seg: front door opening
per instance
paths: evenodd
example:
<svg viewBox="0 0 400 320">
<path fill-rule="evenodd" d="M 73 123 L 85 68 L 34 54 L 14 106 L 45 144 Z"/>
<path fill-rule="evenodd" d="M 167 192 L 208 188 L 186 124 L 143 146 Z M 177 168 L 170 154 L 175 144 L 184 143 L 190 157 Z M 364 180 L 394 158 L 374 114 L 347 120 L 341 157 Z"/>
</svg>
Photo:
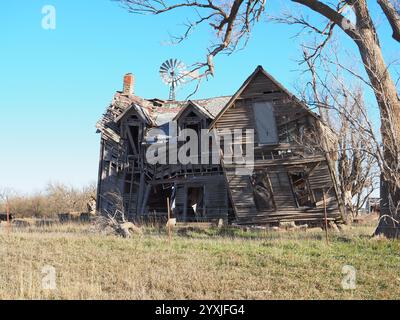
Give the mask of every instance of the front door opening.
<svg viewBox="0 0 400 320">
<path fill-rule="evenodd" d="M 194 221 L 198 220 L 198 218 L 202 217 L 204 213 L 204 187 L 202 186 L 197 186 L 193 187 L 188 187 L 187 190 L 187 194 L 186 215 L 186 219 L 189 221 Z"/>
</svg>

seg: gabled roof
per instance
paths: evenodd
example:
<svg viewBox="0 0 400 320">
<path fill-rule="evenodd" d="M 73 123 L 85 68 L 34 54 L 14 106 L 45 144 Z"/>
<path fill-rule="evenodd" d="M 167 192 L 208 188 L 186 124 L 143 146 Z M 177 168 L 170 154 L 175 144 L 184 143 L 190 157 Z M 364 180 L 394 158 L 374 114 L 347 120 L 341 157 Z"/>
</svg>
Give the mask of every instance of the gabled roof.
<svg viewBox="0 0 400 320">
<path fill-rule="evenodd" d="M 193 102 L 197 104 L 199 106 L 204 109 L 210 114 L 212 118 L 215 118 L 221 111 L 230 100 L 232 96 L 219 96 L 221 97 L 216 97 L 207 99 L 203 99 L 193 100 Z"/>
<path fill-rule="evenodd" d="M 202 115 L 207 118 L 212 119 L 214 118 L 213 115 L 208 112 L 208 110 L 201 106 L 196 103 L 196 102 L 189 100 L 185 107 L 184 107 L 174 116 L 173 120 L 175 120 L 175 121 L 180 118 L 183 113 L 191 108 L 192 108 L 198 112 Z"/>
<path fill-rule="evenodd" d="M 119 121 L 132 110 L 135 110 L 142 120 L 151 126 L 158 127 L 162 127 L 172 120 L 188 106 L 188 101 L 172 101 L 157 99 L 149 99 L 149 100 L 133 95 L 126 95 L 121 92 L 117 91 L 113 98 L 112 102 L 96 125 L 97 129 L 101 132 L 106 133 L 106 128 L 113 130 L 117 135 L 119 132 Z M 212 98 L 195 100 L 191 100 L 190 104 L 196 107 L 199 112 L 201 112 L 211 119 L 213 119 L 224 107 L 231 97 L 229 96 L 221 96 Z"/>
<path fill-rule="evenodd" d="M 299 100 L 295 95 L 290 92 L 279 82 L 259 65 L 254 71 L 244 82 L 237 92 L 230 99 L 225 106 L 215 117 L 213 121 L 210 126 L 210 130 L 214 127 L 216 123 L 221 117 L 233 104 L 236 100 L 244 91 L 249 85 L 256 76 L 260 73 L 262 74 L 272 81 L 280 90 L 288 95 L 288 97 L 305 109 L 314 117 L 320 120 L 318 116 L 310 110 L 308 106 Z"/>
<path fill-rule="evenodd" d="M 114 130 L 118 135 L 119 129 L 118 123 L 130 110 L 135 110 L 145 123 L 147 123 L 151 126 L 159 127 L 164 126 L 169 122 L 178 118 L 187 108 L 192 107 L 205 116 L 213 120 L 210 127 L 211 130 L 221 117 L 233 104 L 258 75 L 261 74 L 268 78 L 279 90 L 287 95 L 292 101 L 305 110 L 312 116 L 321 121 L 319 116 L 310 110 L 308 106 L 299 100 L 295 95 L 291 93 L 271 75 L 262 68 L 262 66 L 258 66 L 250 76 L 245 81 L 236 93 L 232 96 L 222 96 L 210 98 L 185 101 L 171 101 L 154 98 L 155 99 L 145 99 L 132 95 L 125 95 L 121 92 L 116 93 L 111 104 L 98 124 L 99 131 L 104 131 L 106 127 Z"/>
<path fill-rule="evenodd" d="M 147 110 L 140 106 L 135 103 L 133 103 L 127 107 L 115 120 L 115 122 L 119 122 L 124 116 L 132 110 L 136 111 L 136 112 L 145 123 L 149 124 L 153 124 L 153 121 L 147 111 Z"/>
</svg>

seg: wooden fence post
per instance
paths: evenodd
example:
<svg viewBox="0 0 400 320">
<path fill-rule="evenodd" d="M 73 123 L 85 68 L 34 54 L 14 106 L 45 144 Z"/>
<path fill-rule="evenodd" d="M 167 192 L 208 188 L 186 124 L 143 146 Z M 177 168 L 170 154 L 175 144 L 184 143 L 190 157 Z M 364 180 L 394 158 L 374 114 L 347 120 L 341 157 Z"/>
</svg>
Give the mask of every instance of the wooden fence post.
<svg viewBox="0 0 400 320">
<path fill-rule="evenodd" d="M 168 227 L 168 232 L 169 242 L 171 242 L 171 224 L 170 217 L 171 219 L 170 204 L 170 200 L 168 196 L 167 199 L 167 203 L 168 215 L 168 219 L 167 223 Z"/>
<path fill-rule="evenodd" d="M 328 231 L 328 219 L 327 214 L 326 197 L 325 188 L 323 188 L 323 198 L 324 210 L 325 226 L 326 243 L 329 244 Z"/>
<path fill-rule="evenodd" d="M 10 230 L 11 225 L 10 220 L 10 209 L 8 201 L 7 200 L 6 208 L 7 224 L 7 232 L 11 231 Z"/>
</svg>

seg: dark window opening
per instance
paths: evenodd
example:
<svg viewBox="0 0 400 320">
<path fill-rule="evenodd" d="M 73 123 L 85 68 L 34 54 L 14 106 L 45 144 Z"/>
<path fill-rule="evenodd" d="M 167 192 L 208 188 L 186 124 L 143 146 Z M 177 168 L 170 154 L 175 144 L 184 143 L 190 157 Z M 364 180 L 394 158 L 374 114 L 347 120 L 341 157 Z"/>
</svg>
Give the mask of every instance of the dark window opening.
<svg viewBox="0 0 400 320">
<path fill-rule="evenodd" d="M 187 129 L 191 129 L 195 131 L 196 133 L 200 133 L 201 128 L 201 124 L 199 123 L 189 123 L 185 125 L 186 130 Z"/>
<path fill-rule="evenodd" d="M 317 203 L 321 202 L 322 203 L 324 199 L 324 190 L 320 188 L 316 188 L 318 189 L 313 189 L 313 192 L 314 198 Z"/>
<path fill-rule="evenodd" d="M 256 207 L 258 211 L 268 210 L 272 210 L 276 209 L 274 204 L 273 193 L 271 189 L 269 179 L 267 173 L 263 172 L 256 172 L 251 178 L 251 183 L 253 190 L 253 196 Z"/>
<path fill-rule="evenodd" d="M 173 189 L 169 188 L 164 189 L 162 185 L 157 185 L 153 187 L 152 186 L 147 202 L 148 211 L 150 215 L 159 213 L 166 216 L 166 215 L 168 211 L 167 202 L 167 198 L 170 198 L 171 203 L 170 203 L 172 208 L 172 204 L 173 200 L 171 194 L 172 190 Z"/>
<path fill-rule="evenodd" d="M 105 173 L 105 177 L 108 178 L 110 174 L 110 162 L 108 161 L 104 161 L 103 172 Z"/>
<path fill-rule="evenodd" d="M 194 130 L 197 134 L 198 140 L 199 140 L 200 140 L 201 124 L 200 122 L 196 123 L 191 123 L 185 124 L 185 129 L 190 129 Z M 192 156 L 190 153 L 191 149 L 188 149 L 186 153 L 187 158 L 188 157 Z M 190 138 L 188 135 L 186 138 L 186 142 L 187 142 L 191 139 Z M 200 141 L 198 141 L 198 149 L 199 151 Z M 194 154 L 193 156 L 195 156 Z M 199 152 L 198 153 L 199 155 Z"/>
<path fill-rule="evenodd" d="M 124 185 L 124 192 L 125 194 L 129 194 L 130 192 L 131 183 L 129 182 L 125 182 Z"/>
<path fill-rule="evenodd" d="M 310 189 L 307 178 L 304 172 L 301 172 L 297 173 L 292 173 L 288 175 L 290 175 L 293 191 L 295 197 L 296 203 L 298 207 L 309 207 L 313 208 L 316 206 L 314 198 L 310 190 Z"/>
<path fill-rule="evenodd" d="M 280 126 L 279 126 L 278 130 L 279 142 L 282 143 L 288 143 L 295 142 L 298 138 L 299 134 L 299 130 L 297 121 L 295 122 L 287 123 Z"/>
<path fill-rule="evenodd" d="M 189 114 L 188 113 L 186 117 L 195 117 L 193 118 L 198 117 L 197 114 L 195 114 L 192 110 Z"/>
<path fill-rule="evenodd" d="M 134 151 L 138 152 L 139 148 L 139 126 L 128 126 L 128 128 L 129 132 L 127 137 L 128 143 L 128 155 L 132 155 L 136 153 Z M 133 141 L 133 145 L 132 147 L 132 143 Z"/>
<path fill-rule="evenodd" d="M 330 188 L 313 188 L 312 191 L 313 198 L 317 207 L 323 207 L 324 205 L 324 197 L 325 199 L 325 204 L 328 208 L 330 205 L 333 197 L 334 198 L 335 198 L 335 194 L 334 189 Z"/>
</svg>

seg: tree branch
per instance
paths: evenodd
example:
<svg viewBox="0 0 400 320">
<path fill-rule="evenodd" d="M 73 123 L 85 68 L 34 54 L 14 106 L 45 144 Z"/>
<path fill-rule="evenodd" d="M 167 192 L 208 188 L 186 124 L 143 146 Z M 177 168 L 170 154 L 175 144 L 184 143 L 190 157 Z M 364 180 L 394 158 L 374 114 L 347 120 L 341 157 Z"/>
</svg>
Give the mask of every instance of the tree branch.
<svg viewBox="0 0 400 320">
<path fill-rule="evenodd" d="M 392 36 L 396 41 L 400 42 L 400 16 L 399 12 L 395 9 L 394 5 L 388 0 L 377 0 L 378 3 L 382 9 L 389 22 L 391 26 L 393 31 L 393 35 Z"/>
<path fill-rule="evenodd" d="M 290 0 L 293 2 L 301 4 L 322 15 L 326 18 L 330 20 L 337 25 L 347 34 L 353 39 L 358 39 L 358 34 L 355 26 L 351 24 L 351 22 L 338 11 L 323 3 L 317 0 Z"/>
</svg>

